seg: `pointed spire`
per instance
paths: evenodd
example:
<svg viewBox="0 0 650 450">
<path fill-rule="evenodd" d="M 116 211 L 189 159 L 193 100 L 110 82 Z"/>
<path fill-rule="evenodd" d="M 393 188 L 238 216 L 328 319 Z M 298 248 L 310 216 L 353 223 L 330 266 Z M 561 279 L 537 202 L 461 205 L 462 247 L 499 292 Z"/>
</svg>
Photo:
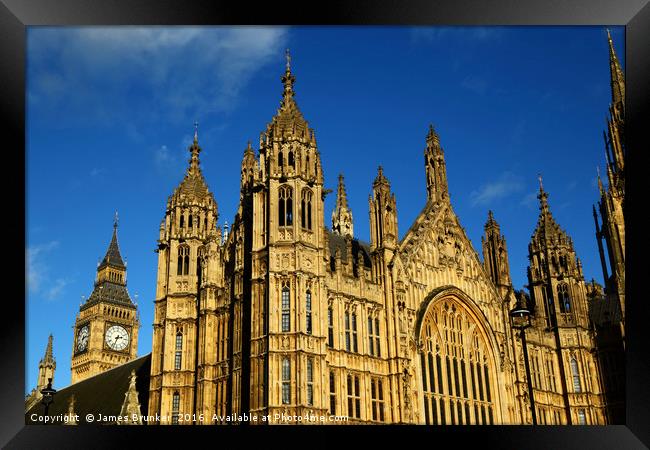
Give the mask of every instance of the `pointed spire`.
<svg viewBox="0 0 650 450">
<path fill-rule="evenodd" d="M 383 167 L 379 164 L 377 175 L 373 183 L 373 187 L 375 187 L 381 185 L 385 185 L 389 187 L 390 187 L 390 184 L 388 180 L 384 175 L 383 171 Z"/>
<path fill-rule="evenodd" d="M 339 180 L 338 184 L 337 197 L 337 208 L 347 208 L 348 206 L 343 174 L 339 174 L 338 180 Z"/>
<path fill-rule="evenodd" d="M 440 201 L 448 201 L 449 198 L 444 153 L 440 145 L 440 140 L 438 135 L 435 131 L 432 124 L 430 124 L 428 133 L 426 139 L 426 146 L 424 150 L 425 173 L 427 194 L 427 201 L 436 203 Z"/>
<path fill-rule="evenodd" d="M 286 102 L 294 96 L 293 85 L 295 81 L 295 77 L 291 74 L 291 58 L 290 53 L 288 48 L 286 51 L 286 67 L 285 74 L 280 78 L 284 86 L 283 101 Z"/>
<path fill-rule="evenodd" d="M 198 123 L 194 122 L 194 136 L 192 144 L 187 148 L 191 155 L 189 162 L 190 163 L 183 180 L 174 192 L 173 196 L 180 195 L 202 199 L 207 196 L 211 195 L 202 174 L 200 166 L 199 154 L 202 150 L 198 142 Z"/>
<path fill-rule="evenodd" d="M 55 361 L 53 355 L 53 336 L 51 333 L 48 338 L 48 343 L 46 349 L 45 354 L 43 358 L 40 362 L 42 366 L 49 365 L 54 365 Z"/>
<path fill-rule="evenodd" d="M 194 123 L 195 128 L 193 140 L 192 145 L 187 149 L 191 152 L 190 166 L 188 170 L 188 174 L 196 174 L 200 173 L 199 162 L 199 154 L 201 150 L 200 146 L 198 144 L 198 122 Z"/>
<path fill-rule="evenodd" d="M 488 218 L 484 228 L 487 230 L 496 228 L 498 233 L 499 228 L 498 224 L 494 218 L 493 213 L 490 209 L 488 212 Z"/>
<path fill-rule="evenodd" d="M 121 409 L 120 416 L 128 418 L 127 420 L 118 423 L 129 425 L 142 425 L 141 413 L 141 409 L 138 397 L 138 392 L 136 388 L 136 381 L 137 379 L 135 370 L 131 370 L 130 377 L 129 386 L 125 394 L 125 398 Z"/>
<path fill-rule="evenodd" d="M 113 234 L 106 253 L 101 263 L 99 264 L 98 269 L 100 269 L 107 265 L 110 265 L 119 268 L 123 269 L 126 267 L 122 258 L 119 247 L 117 235 L 118 221 L 118 215 L 117 210 L 115 213 L 113 227 Z"/>
<path fill-rule="evenodd" d="M 332 231 L 338 235 L 353 237 L 353 220 L 351 211 L 348 206 L 343 174 L 340 174 L 338 180 L 338 185 L 336 203 L 336 207 L 332 214 Z"/>
<path fill-rule="evenodd" d="M 436 133 L 432 124 L 430 124 L 428 133 L 426 139 L 427 144 L 430 144 L 434 146 L 439 147 L 439 137 L 437 133 Z"/>
<path fill-rule="evenodd" d="M 609 48 L 610 70 L 610 78 L 612 94 L 612 104 L 620 103 L 623 108 L 624 106 L 625 86 L 624 75 L 615 51 L 609 28 L 607 29 L 607 33 Z"/>
<path fill-rule="evenodd" d="M 540 201 L 540 209 L 542 213 L 542 214 L 546 215 L 549 211 L 547 199 L 548 198 L 548 194 L 543 190 L 542 175 L 538 173 L 539 187 L 539 193 L 537 197 Z"/>
<path fill-rule="evenodd" d="M 604 193 L 604 187 L 601 178 L 600 173 L 599 166 L 596 167 L 597 171 L 597 181 L 599 190 L 602 196 Z"/>
</svg>

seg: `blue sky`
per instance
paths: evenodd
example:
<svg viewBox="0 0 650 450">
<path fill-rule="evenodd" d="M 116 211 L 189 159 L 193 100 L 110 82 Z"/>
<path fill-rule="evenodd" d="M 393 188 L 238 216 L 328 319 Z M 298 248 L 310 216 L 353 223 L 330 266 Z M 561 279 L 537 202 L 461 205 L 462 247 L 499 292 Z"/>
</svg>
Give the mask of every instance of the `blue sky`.
<svg viewBox="0 0 650 450">
<path fill-rule="evenodd" d="M 378 164 L 382 165 L 396 195 L 400 236 L 408 229 L 425 203 L 426 192 L 422 154 L 429 123 L 434 124 L 445 152 L 452 205 L 478 253 L 488 209 L 492 209 L 507 240 L 513 282 L 518 289 L 526 283 L 527 247 L 537 219 L 537 173 L 542 173 L 552 213 L 572 237 L 587 280 L 602 280 L 590 207 L 597 201 L 596 166 L 604 164 L 603 132 L 610 96 L 607 38 L 603 27 L 193 27 L 29 28 L 27 61 L 26 244 L 26 392 L 33 388 L 49 332 L 53 334 L 57 366 L 55 388 L 69 385 L 74 322 L 82 297 L 91 294 L 97 264 L 110 242 L 114 210 L 120 211 L 119 244 L 128 264 L 127 287 L 140 310 L 139 356 L 150 352 L 157 263 L 156 240 L 167 197 L 184 176 L 194 121 L 198 121 L 203 173 L 218 203 L 221 223 L 232 220 L 238 203 L 240 162 L 248 139 L 255 145 L 280 103 L 285 48 L 291 48 L 297 102 L 316 133 L 327 187 L 335 189 L 339 172 L 344 173 L 357 238 L 369 240 L 368 197 Z M 610 28 L 620 61 L 624 63 L 624 27 Z M 329 226 L 335 196 L 327 196 L 325 220 Z"/>
</svg>

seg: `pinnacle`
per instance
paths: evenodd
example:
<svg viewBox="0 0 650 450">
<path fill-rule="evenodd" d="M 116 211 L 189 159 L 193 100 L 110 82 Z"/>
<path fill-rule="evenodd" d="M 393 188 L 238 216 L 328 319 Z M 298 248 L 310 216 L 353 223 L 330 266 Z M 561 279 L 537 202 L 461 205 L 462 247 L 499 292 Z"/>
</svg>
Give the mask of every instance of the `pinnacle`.
<svg viewBox="0 0 650 450">
<path fill-rule="evenodd" d="M 118 220 L 116 211 L 114 222 L 113 231 L 111 240 L 109 246 L 105 255 L 100 265 L 100 267 L 107 265 L 111 265 L 120 268 L 124 268 L 126 267 L 120 253 L 118 241 L 117 236 Z"/>
</svg>

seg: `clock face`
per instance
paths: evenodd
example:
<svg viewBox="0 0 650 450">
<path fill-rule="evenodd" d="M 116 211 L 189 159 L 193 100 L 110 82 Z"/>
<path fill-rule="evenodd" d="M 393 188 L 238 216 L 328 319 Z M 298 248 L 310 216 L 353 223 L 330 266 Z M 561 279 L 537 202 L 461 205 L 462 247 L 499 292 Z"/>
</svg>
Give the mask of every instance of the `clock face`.
<svg viewBox="0 0 650 450">
<path fill-rule="evenodd" d="M 76 348 L 78 352 L 84 351 L 87 347 L 89 336 L 89 325 L 85 325 L 78 330 L 77 339 L 77 346 Z"/>
<path fill-rule="evenodd" d="M 121 326 L 117 325 L 113 325 L 108 328 L 106 332 L 105 340 L 108 347 L 114 350 L 119 351 L 124 350 L 128 346 L 129 342 L 129 336 L 127 330 Z"/>
</svg>

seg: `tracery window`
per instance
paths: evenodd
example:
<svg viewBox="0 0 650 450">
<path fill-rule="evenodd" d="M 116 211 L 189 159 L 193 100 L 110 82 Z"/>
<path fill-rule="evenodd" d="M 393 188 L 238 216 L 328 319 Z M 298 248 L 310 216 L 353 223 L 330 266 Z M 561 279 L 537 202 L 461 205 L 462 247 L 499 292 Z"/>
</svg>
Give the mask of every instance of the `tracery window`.
<svg viewBox="0 0 650 450">
<path fill-rule="evenodd" d="M 361 414 L 359 376 L 357 375 L 348 375 L 347 378 L 348 409 L 348 416 L 352 418 L 361 418 Z"/>
<path fill-rule="evenodd" d="M 278 193 L 279 197 L 278 211 L 279 215 L 279 226 L 292 226 L 293 222 L 293 212 L 292 187 L 285 185 L 279 187 Z"/>
<path fill-rule="evenodd" d="M 333 309 L 331 305 L 328 309 L 328 346 L 333 348 L 334 344 L 334 338 L 333 317 Z"/>
<path fill-rule="evenodd" d="M 351 321 L 352 343 L 352 347 L 354 352 L 358 352 L 357 328 L 357 315 L 354 311 L 351 315 Z"/>
<path fill-rule="evenodd" d="M 332 416 L 336 414 L 336 392 L 335 375 L 334 371 L 330 371 L 329 379 L 330 389 L 330 407 L 329 412 Z"/>
<path fill-rule="evenodd" d="M 301 197 L 301 226 L 306 229 L 311 230 L 312 228 L 312 200 L 313 196 L 312 191 L 308 189 L 303 189 Z"/>
<path fill-rule="evenodd" d="M 379 327 L 379 319 L 368 317 L 368 336 L 369 350 L 369 354 L 375 356 L 381 356 L 380 348 Z"/>
<path fill-rule="evenodd" d="M 180 395 L 178 391 L 177 391 L 173 393 L 172 402 L 172 424 L 177 425 L 179 422 L 179 415 L 180 399 Z"/>
<path fill-rule="evenodd" d="M 286 332 L 290 331 L 290 292 L 289 288 L 288 283 L 283 285 L 281 295 L 282 319 L 281 326 L 282 332 Z"/>
<path fill-rule="evenodd" d="M 578 393 L 582 392 L 581 385 L 580 377 L 579 373 L 578 364 L 575 358 L 576 357 L 572 357 L 570 363 L 570 364 L 572 375 L 574 392 Z"/>
<path fill-rule="evenodd" d="M 305 298 L 306 303 L 305 308 L 306 306 L 306 330 L 307 334 L 311 334 L 312 332 L 312 306 L 311 291 L 307 289 L 306 296 L 306 300 Z"/>
<path fill-rule="evenodd" d="M 290 404 L 290 387 L 291 377 L 290 366 L 290 362 L 288 358 L 284 358 L 282 361 L 282 404 Z"/>
<path fill-rule="evenodd" d="M 571 303 L 569 294 L 568 289 L 568 285 L 565 283 L 561 283 L 557 285 L 558 299 L 560 305 L 561 313 L 571 313 Z"/>
<path fill-rule="evenodd" d="M 307 405 L 312 406 L 313 404 L 313 358 L 308 358 L 307 361 Z"/>
<path fill-rule="evenodd" d="M 578 424 L 581 425 L 586 425 L 586 417 L 585 410 L 583 409 L 579 409 L 578 412 Z"/>
<path fill-rule="evenodd" d="M 183 335 L 181 331 L 179 330 L 176 335 L 175 346 L 175 350 L 174 369 L 176 370 L 180 370 L 181 368 L 182 356 L 182 347 Z"/>
<path fill-rule="evenodd" d="M 178 246 L 177 275 L 189 275 L 189 247 L 185 245 Z"/>
<path fill-rule="evenodd" d="M 383 385 L 381 378 L 371 378 L 371 396 L 372 418 L 373 421 L 377 421 L 384 422 L 384 408 Z"/>
<path fill-rule="evenodd" d="M 424 349 L 420 354 L 421 378 L 424 400 L 424 420 L 426 424 L 494 424 L 494 402 L 492 388 L 494 377 L 492 361 L 481 326 L 463 306 L 451 298 L 445 298 L 431 305 L 422 322 L 420 338 Z"/>
</svg>

